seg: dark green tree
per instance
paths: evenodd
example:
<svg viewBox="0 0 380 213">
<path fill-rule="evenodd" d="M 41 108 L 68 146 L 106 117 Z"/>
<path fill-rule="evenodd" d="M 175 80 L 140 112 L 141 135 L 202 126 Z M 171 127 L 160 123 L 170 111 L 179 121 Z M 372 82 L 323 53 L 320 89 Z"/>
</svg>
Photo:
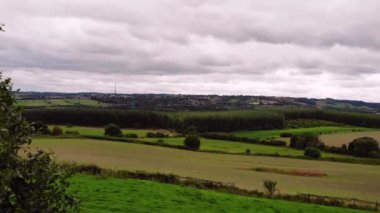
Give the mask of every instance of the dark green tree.
<svg viewBox="0 0 380 213">
<path fill-rule="evenodd" d="M 192 150 L 199 150 L 200 146 L 200 139 L 198 135 L 194 134 L 189 134 L 191 135 L 187 135 L 184 141 L 184 145 L 187 149 Z"/>
<path fill-rule="evenodd" d="M 50 153 L 47 153 L 41 150 L 33 151 L 26 148 L 31 142 L 31 127 L 22 117 L 12 92 L 12 86 L 10 78 L 3 80 L 0 72 L 0 212 L 69 212 L 78 211 L 78 205 L 74 198 L 67 194 L 66 190 L 69 184 L 68 179 L 72 174 L 69 170 L 55 163 Z"/>
<path fill-rule="evenodd" d="M 350 153 L 356 156 L 361 157 L 366 157 L 370 156 L 370 153 L 373 152 L 379 151 L 379 144 L 374 138 L 368 137 L 361 137 L 363 138 L 358 138 L 349 143 L 348 150 Z"/>
<path fill-rule="evenodd" d="M 118 137 L 122 137 L 122 132 L 119 126 L 115 124 L 108 124 L 105 128 L 105 132 L 104 134 L 105 136 Z"/>
<path fill-rule="evenodd" d="M 58 136 L 63 135 L 63 131 L 62 128 L 61 128 L 57 126 L 53 127 L 53 128 L 51 132 L 51 135 L 56 136 Z"/>
<path fill-rule="evenodd" d="M 32 122 L 31 125 L 33 134 L 40 135 L 50 135 L 51 133 L 50 129 L 49 129 L 47 124 L 41 121 L 35 121 L 37 122 Z"/>
<path fill-rule="evenodd" d="M 321 158 L 321 152 L 318 148 L 312 147 L 307 147 L 305 150 L 304 155 L 305 157 L 309 157 L 312 158 L 317 159 Z"/>
</svg>

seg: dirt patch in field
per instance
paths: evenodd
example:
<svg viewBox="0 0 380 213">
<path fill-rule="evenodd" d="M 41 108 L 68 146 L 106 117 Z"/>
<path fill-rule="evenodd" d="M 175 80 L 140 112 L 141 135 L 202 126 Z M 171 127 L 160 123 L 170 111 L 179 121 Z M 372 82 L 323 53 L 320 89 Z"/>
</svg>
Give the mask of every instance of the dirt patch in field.
<svg viewBox="0 0 380 213">
<path fill-rule="evenodd" d="M 323 177 L 327 176 L 327 174 L 315 171 L 305 170 L 291 170 L 272 168 L 262 167 L 258 167 L 256 168 L 248 169 L 251 170 L 261 172 L 265 172 L 281 174 L 296 176 L 311 177 Z"/>
</svg>

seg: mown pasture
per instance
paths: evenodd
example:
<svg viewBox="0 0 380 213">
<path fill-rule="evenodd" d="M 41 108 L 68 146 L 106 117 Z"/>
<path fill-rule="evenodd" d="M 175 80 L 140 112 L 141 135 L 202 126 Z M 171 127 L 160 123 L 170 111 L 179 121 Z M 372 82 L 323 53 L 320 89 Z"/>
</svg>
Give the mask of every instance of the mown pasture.
<svg viewBox="0 0 380 213">
<path fill-rule="evenodd" d="M 307 133 L 314 134 L 322 135 L 323 134 L 344 133 L 363 131 L 367 131 L 374 130 L 374 129 L 362 127 L 339 126 L 322 126 L 320 127 L 305 128 L 289 129 L 269 130 L 247 131 L 236 131 L 232 133 L 236 136 L 240 137 L 255 138 L 259 138 L 263 139 L 268 138 L 279 138 L 282 133 L 299 134 Z"/>
<path fill-rule="evenodd" d="M 253 189 L 261 189 L 262 180 L 271 179 L 279 182 L 279 187 L 282 193 L 307 193 L 331 196 L 355 198 L 374 201 L 380 197 L 380 181 L 380 170 L 379 166 L 304 160 L 296 159 L 255 156 L 233 155 L 198 152 L 135 144 L 84 139 L 35 139 L 31 146 L 54 151 L 59 160 L 66 161 L 72 161 L 80 163 L 92 163 L 102 167 L 114 169 L 141 170 L 152 172 L 172 173 L 182 176 L 194 177 L 227 183 L 233 183 L 242 188 Z M 253 168 L 261 167 L 290 170 L 312 171 L 327 174 L 327 177 L 314 177 L 292 176 L 274 173 L 254 171 Z"/>
<path fill-rule="evenodd" d="M 366 212 L 356 210 L 323 206 L 312 204 L 308 204 L 258 198 L 241 196 L 191 188 L 148 181 L 128 179 L 126 180 L 110 178 L 99 178 L 91 176 L 77 175 L 71 179 L 71 185 L 68 191 L 81 200 L 81 212 L 97 212 L 101 213 L 116 212 L 219 212 L 261 212 L 265 213 L 276 212 L 282 212 L 295 213 L 306 212 L 343 213 Z"/>
<path fill-rule="evenodd" d="M 320 140 L 324 142 L 326 145 L 339 147 L 345 144 L 347 145 L 355 139 L 362 137 L 372 137 L 378 141 L 380 141 L 380 131 L 367 131 L 363 132 L 359 132 L 341 133 L 325 135 L 320 136 Z"/>
<path fill-rule="evenodd" d="M 96 107 L 107 106 L 107 104 L 99 102 L 94 100 L 88 99 L 34 99 L 32 100 L 17 100 L 17 104 L 22 107 L 52 107 L 73 106 L 91 106 Z"/>
<path fill-rule="evenodd" d="M 69 130 L 72 131 L 78 131 L 81 135 L 96 136 L 103 136 L 104 134 L 104 128 L 98 127 L 94 127 L 74 126 L 67 126 L 59 125 L 59 126 L 64 132 Z M 135 134 L 140 138 L 146 137 L 147 132 L 161 132 L 169 135 L 173 135 L 174 133 L 167 130 L 161 129 L 122 129 L 122 133 L 125 134 Z M 50 130 L 51 129 L 55 126 L 50 126 Z"/>
</svg>

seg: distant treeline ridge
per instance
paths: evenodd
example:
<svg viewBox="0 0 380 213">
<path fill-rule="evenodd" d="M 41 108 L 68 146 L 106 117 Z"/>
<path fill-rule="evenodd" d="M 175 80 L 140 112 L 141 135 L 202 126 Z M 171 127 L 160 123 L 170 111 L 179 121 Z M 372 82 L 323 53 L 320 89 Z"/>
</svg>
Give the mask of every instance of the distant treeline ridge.
<svg viewBox="0 0 380 213">
<path fill-rule="evenodd" d="M 144 111 L 134 111 L 107 109 L 82 109 L 68 108 L 50 109 L 47 108 L 43 109 L 32 109 L 24 110 L 23 115 L 30 121 L 42 121 L 49 124 L 66 125 L 97 126 L 103 126 L 109 123 L 114 123 L 124 128 L 158 128 L 175 129 L 179 131 L 186 129 L 188 126 L 193 125 L 197 127 L 200 132 L 230 132 L 236 130 L 252 130 L 275 129 L 282 129 L 285 125 L 285 120 L 300 119 L 314 119 L 331 121 L 351 125 L 367 127 L 380 127 L 380 116 L 375 114 L 357 113 L 342 112 L 325 110 L 303 109 L 282 109 L 260 110 L 225 111 L 203 112 L 184 112 L 168 113 Z"/>
</svg>

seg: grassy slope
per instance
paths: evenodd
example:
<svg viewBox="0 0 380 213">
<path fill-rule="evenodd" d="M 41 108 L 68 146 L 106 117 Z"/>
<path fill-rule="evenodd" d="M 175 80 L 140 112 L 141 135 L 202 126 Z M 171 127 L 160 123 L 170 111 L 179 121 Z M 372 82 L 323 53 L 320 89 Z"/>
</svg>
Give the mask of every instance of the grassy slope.
<svg viewBox="0 0 380 213">
<path fill-rule="evenodd" d="M 91 106 L 105 106 L 108 104 L 101 103 L 97 101 L 93 100 L 85 99 L 37 99 L 35 100 L 18 100 L 17 103 L 20 106 L 36 107 L 39 106 L 39 107 L 43 106 L 47 107 L 62 106 L 74 106 L 78 105 Z"/>
<path fill-rule="evenodd" d="M 336 208 L 316 205 L 257 198 L 247 197 L 203 190 L 166 184 L 162 184 L 148 181 L 134 180 L 123 180 L 110 178 L 104 179 L 100 179 L 95 177 L 80 175 L 73 178 L 69 191 L 82 200 L 81 207 L 81 212 L 95 212 L 99 213 L 114 212 L 219 212 L 261 212 L 266 213 L 279 212 L 296 213 L 306 212 L 342 213 L 361 212 L 359 211 L 341 208 Z"/>
<path fill-rule="evenodd" d="M 103 136 L 104 134 L 104 128 L 100 127 L 89 127 L 75 126 L 71 127 L 63 126 L 58 126 L 62 128 L 64 132 L 68 130 L 77 131 L 82 135 L 99 136 Z M 145 129 L 144 129 L 124 129 L 122 130 L 123 134 L 127 134 L 132 133 L 137 134 L 139 138 L 145 137 L 148 132 L 156 132 L 158 131 L 163 132 L 167 134 L 170 134 L 170 132 L 166 130 Z M 50 126 L 51 129 L 54 126 Z"/>
<path fill-rule="evenodd" d="M 301 134 L 303 133 L 324 134 L 338 133 L 347 132 L 352 132 L 353 130 L 358 131 L 364 131 L 373 130 L 369 128 L 359 127 L 351 127 L 329 126 L 323 126 L 321 127 L 304 128 L 292 129 L 271 130 L 253 131 L 239 131 L 233 132 L 233 134 L 240 137 L 257 138 L 272 138 L 272 137 L 276 138 L 280 137 L 280 134 L 283 133 Z"/>
<path fill-rule="evenodd" d="M 378 166 L 303 160 L 282 158 L 219 154 L 195 152 L 160 147 L 126 143 L 80 139 L 35 139 L 31 145 L 53 150 L 60 160 L 75 161 L 79 163 L 93 163 L 103 167 L 115 169 L 140 170 L 177 174 L 183 176 L 195 177 L 228 183 L 234 183 L 240 187 L 250 189 L 261 189 L 262 180 L 269 179 L 278 181 L 281 192 L 286 193 L 308 193 L 341 197 L 354 197 L 374 201 L 380 197 L 380 181 L 380 167 Z M 249 170 L 256 167 L 267 167 L 271 168 L 315 171 L 328 174 L 328 176 L 318 178 L 293 176 L 261 172 Z"/>
</svg>

